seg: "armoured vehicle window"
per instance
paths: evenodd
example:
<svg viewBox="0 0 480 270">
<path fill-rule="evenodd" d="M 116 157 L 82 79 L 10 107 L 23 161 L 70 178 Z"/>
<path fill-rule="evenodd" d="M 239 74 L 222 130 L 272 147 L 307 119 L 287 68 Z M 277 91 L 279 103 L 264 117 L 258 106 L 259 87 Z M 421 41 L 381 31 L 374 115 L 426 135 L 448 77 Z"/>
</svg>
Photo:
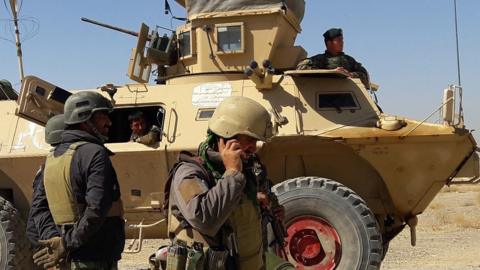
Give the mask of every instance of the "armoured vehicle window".
<svg viewBox="0 0 480 270">
<path fill-rule="evenodd" d="M 188 56 L 192 54 L 191 49 L 191 38 L 190 31 L 188 31 L 186 32 L 180 33 L 179 37 L 179 41 L 180 55 L 182 57 Z"/>
<path fill-rule="evenodd" d="M 46 90 L 44 88 L 40 87 L 36 87 L 35 89 L 35 93 L 36 93 L 41 96 L 44 96 L 46 92 Z"/>
<path fill-rule="evenodd" d="M 351 109 L 360 109 L 358 103 L 352 93 L 319 93 L 317 102 L 319 110 L 330 110 Z"/>
<path fill-rule="evenodd" d="M 211 118 L 214 112 L 215 108 L 205 108 L 203 109 L 199 109 L 196 116 L 196 120 L 199 121 L 205 121 Z"/>
<path fill-rule="evenodd" d="M 65 103 L 67 99 L 72 93 L 69 92 L 61 88 L 57 87 L 49 94 L 48 99 L 50 100 L 54 100 L 60 103 L 65 104 Z"/>
<path fill-rule="evenodd" d="M 133 113 L 139 111 L 143 112 L 146 121 L 149 126 L 155 125 L 163 129 L 163 125 L 165 114 L 165 109 L 159 106 L 148 106 L 146 107 L 138 107 L 122 108 L 114 109 L 110 116 L 112 123 L 109 133 L 109 139 L 108 143 L 113 143 L 128 142 L 130 138 L 131 134 L 131 129 L 128 120 L 128 116 Z"/>
<path fill-rule="evenodd" d="M 223 52 L 243 52 L 242 41 L 242 25 L 232 25 L 230 26 L 217 26 L 218 51 Z"/>
</svg>

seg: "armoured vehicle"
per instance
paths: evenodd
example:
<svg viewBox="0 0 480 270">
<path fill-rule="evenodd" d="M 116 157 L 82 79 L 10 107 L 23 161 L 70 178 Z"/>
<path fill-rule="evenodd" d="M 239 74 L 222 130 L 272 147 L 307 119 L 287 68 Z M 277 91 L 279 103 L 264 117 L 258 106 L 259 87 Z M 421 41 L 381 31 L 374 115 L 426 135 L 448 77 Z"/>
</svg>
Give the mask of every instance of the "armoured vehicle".
<svg viewBox="0 0 480 270">
<path fill-rule="evenodd" d="M 127 245 L 127 252 L 138 252 L 143 238 L 166 238 L 166 226 L 161 209 L 165 181 L 181 150 L 196 151 L 199 143 L 205 139 L 208 120 L 221 100 L 229 96 L 245 96 L 255 99 L 271 112 L 275 133 L 271 141 L 259 146 L 261 159 L 266 165 L 269 177 L 275 184 L 274 189 L 286 210 L 285 226 L 288 232 L 285 249 L 288 259 L 300 269 L 379 269 L 390 240 L 409 225 L 414 246 L 417 215 L 421 214 L 444 185 L 460 180 L 474 182 L 478 180 L 478 148 L 471 132 L 464 127 L 458 88 L 451 87 L 445 91 L 441 107 L 443 124 L 435 124 L 389 115 L 381 110 L 374 97 L 376 88 L 368 89 L 359 80 L 331 70 L 295 70 L 296 64 L 307 56 L 303 48 L 294 44 L 305 9 L 303 0 L 271 0 L 265 1 L 243 0 L 175 0 L 187 10 L 188 20 L 171 35 L 160 35 L 143 24 L 139 33 L 137 46 L 132 51 L 128 75 L 138 83 L 121 86 L 107 85 L 90 91 L 98 91 L 114 101 L 115 108 L 111 115 L 113 125 L 107 147 L 115 153 L 113 160 L 121 186 L 129 237 L 137 240 Z M 0 268 L 21 269 L 29 255 L 20 224 L 28 211 L 32 192 L 31 183 L 37 169 L 43 162 L 50 147 L 44 143 L 43 126 L 49 117 L 62 112 L 64 103 L 70 92 L 33 76 L 24 79 L 18 101 L 8 100 L 1 101 L 2 124 L 0 158 Z M 127 116 L 134 111 L 142 111 L 151 123 L 159 126 L 162 131 L 161 142 L 149 146 L 129 141 L 130 131 Z M 155 85 L 147 84 L 155 67 L 157 76 Z"/>
</svg>

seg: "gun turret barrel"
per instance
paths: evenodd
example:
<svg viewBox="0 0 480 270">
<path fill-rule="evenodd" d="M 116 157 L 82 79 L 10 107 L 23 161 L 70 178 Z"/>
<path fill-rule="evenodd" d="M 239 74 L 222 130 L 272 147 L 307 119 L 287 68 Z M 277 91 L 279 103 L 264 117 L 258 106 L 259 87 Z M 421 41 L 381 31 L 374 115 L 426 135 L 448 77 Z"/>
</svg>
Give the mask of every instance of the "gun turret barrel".
<svg viewBox="0 0 480 270">
<path fill-rule="evenodd" d="M 103 23 L 93 20 L 83 17 L 80 19 L 85 22 L 86 22 L 100 26 L 117 31 L 127 34 L 137 37 L 139 36 L 139 33 L 137 32 L 132 31 L 124 29 L 118 27 Z"/>
</svg>

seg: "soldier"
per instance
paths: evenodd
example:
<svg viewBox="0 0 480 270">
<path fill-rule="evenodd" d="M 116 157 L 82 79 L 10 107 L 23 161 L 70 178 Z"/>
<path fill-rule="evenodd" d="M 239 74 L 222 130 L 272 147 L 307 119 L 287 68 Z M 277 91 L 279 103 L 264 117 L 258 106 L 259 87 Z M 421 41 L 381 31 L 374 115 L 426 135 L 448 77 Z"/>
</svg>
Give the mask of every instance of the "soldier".
<svg viewBox="0 0 480 270">
<path fill-rule="evenodd" d="M 63 133 L 61 143 L 47 156 L 44 172 L 44 184 L 47 199 L 51 213 L 56 224 L 60 227 L 62 235 L 39 241 L 45 248 L 34 254 L 34 262 L 45 268 L 57 265 L 64 259 L 67 269 L 117 269 L 117 262 L 121 257 L 125 241 L 123 213 L 123 209 L 120 197 L 120 190 L 115 171 L 109 157 L 112 153 L 104 146 L 111 123 L 108 113 L 112 110 L 112 103 L 97 92 L 82 91 L 71 95 L 67 100 L 64 107 L 66 129 Z"/>
<path fill-rule="evenodd" d="M 313 56 L 302 61 L 297 65 L 297 69 L 303 70 L 306 69 L 333 69 L 344 73 L 349 77 L 356 78 L 360 78 L 360 79 L 367 89 L 370 89 L 368 71 L 352 57 L 343 52 L 343 45 L 344 45 L 342 28 L 332 28 L 323 33 L 326 49 L 325 53 Z"/>
<path fill-rule="evenodd" d="M 173 243 L 167 257 L 167 269 L 264 269 L 265 265 L 263 253 L 261 207 L 265 207 L 269 202 L 264 193 L 260 192 L 257 181 L 251 167 L 253 163 L 259 162 L 255 155 L 257 140 L 266 141 L 272 134 L 272 125 L 269 113 L 260 104 L 246 97 L 231 97 L 226 99 L 218 106 L 209 122 L 207 139 L 199 146 L 199 158 L 182 151 L 179 163 L 172 169 L 166 191 L 170 186 L 168 230 Z M 279 207 L 275 216 L 282 218 L 284 209 Z M 183 254 L 189 252 L 186 261 Z"/>
<path fill-rule="evenodd" d="M 160 137 L 160 130 L 158 126 L 152 125 L 149 129 L 144 115 L 142 111 L 138 111 L 128 116 L 128 119 L 132 133 L 130 139 L 130 141 L 138 142 L 146 145 L 150 145 L 155 143 L 159 141 Z"/>
<path fill-rule="evenodd" d="M 42 165 L 35 176 L 33 183 L 33 188 L 32 203 L 27 221 L 26 232 L 26 236 L 30 241 L 35 251 L 39 250 L 38 240 L 42 240 L 49 239 L 53 237 L 62 235 L 54 222 L 50 212 L 43 182 L 43 175 L 44 165 Z M 64 115 L 60 114 L 50 118 L 46 124 L 45 129 L 45 141 L 53 147 L 56 147 L 61 141 L 61 135 L 65 128 L 64 119 Z"/>
</svg>

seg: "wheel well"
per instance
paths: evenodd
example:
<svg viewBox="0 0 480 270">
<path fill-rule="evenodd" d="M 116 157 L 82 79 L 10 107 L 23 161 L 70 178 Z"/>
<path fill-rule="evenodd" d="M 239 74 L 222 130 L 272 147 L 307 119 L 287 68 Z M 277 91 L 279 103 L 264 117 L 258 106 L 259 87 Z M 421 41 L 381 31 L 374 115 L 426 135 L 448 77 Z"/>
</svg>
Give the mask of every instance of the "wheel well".
<svg viewBox="0 0 480 270">
<path fill-rule="evenodd" d="M 14 202 L 14 194 L 12 189 L 0 189 L 0 197 L 8 201 L 13 204 Z"/>
<path fill-rule="evenodd" d="M 271 143 L 260 150 L 261 159 L 268 169 L 268 175 L 274 183 L 278 183 L 298 177 L 310 176 L 323 177 L 334 180 L 353 190 L 363 198 L 367 203 L 370 209 L 377 215 L 381 215 L 394 212 L 392 199 L 382 178 L 376 169 L 366 160 L 357 154 L 352 148 L 345 144 L 332 141 L 327 141 L 314 138 L 301 136 L 304 138 L 291 139 L 293 141 L 277 143 Z"/>
<path fill-rule="evenodd" d="M 30 208 L 30 200 L 27 198 L 31 196 L 30 191 L 25 188 L 32 185 L 25 186 L 27 185 L 20 186 L 18 182 L 14 179 L 8 176 L 4 171 L 0 169 L 0 181 L 1 185 L 0 190 L 0 196 L 9 202 L 19 211 L 21 216 L 24 218 L 28 215 L 28 212 Z"/>
</svg>

